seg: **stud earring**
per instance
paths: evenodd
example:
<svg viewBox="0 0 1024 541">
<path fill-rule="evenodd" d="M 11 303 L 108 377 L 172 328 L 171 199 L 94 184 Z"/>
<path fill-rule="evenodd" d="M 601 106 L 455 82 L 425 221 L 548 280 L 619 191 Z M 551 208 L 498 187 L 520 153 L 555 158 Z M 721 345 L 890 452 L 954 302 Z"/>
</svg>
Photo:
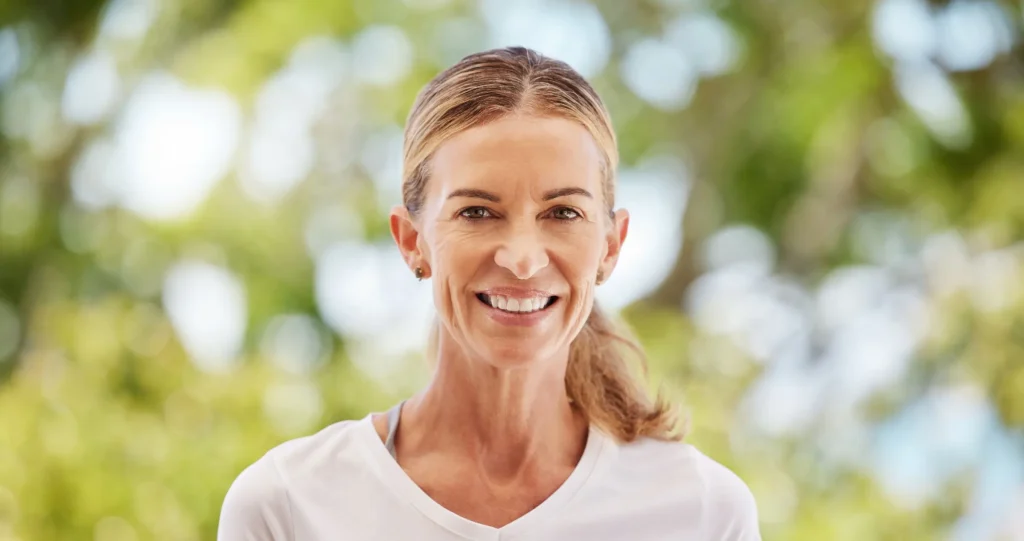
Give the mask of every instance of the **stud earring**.
<svg viewBox="0 0 1024 541">
<path fill-rule="evenodd" d="M 598 284 L 598 285 L 602 283 L 604 279 L 604 274 L 602 270 L 599 270 L 597 274 L 596 280 L 596 284 Z"/>
<path fill-rule="evenodd" d="M 417 267 L 414 271 L 415 276 L 417 280 L 422 281 L 424 278 L 425 273 L 422 267 Z"/>
</svg>

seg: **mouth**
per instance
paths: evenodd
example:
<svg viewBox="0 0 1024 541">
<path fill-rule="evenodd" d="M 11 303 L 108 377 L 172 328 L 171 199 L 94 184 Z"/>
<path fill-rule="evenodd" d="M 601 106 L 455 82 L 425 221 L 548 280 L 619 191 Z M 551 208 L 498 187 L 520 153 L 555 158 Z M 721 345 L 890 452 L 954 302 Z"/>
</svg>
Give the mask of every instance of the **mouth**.
<svg viewBox="0 0 1024 541">
<path fill-rule="evenodd" d="M 483 293 L 477 293 L 476 296 L 479 301 L 489 307 L 504 313 L 512 315 L 522 315 L 531 314 L 547 310 L 557 302 L 559 298 L 556 296 L 541 296 L 529 298 L 516 298 L 499 295 L 490 295 Z"/>
</svg>

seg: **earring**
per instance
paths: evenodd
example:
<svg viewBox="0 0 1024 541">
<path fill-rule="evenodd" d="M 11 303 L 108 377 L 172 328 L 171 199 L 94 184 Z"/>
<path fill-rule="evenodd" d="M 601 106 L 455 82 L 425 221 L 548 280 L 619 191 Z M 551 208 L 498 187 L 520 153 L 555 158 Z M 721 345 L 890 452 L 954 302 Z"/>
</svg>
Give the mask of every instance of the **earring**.
<svg viewBox="0 0 1024 541">
<path fill-rule="evenodd" d="M 598 284 L 598 285 L 602 283 L 604 279 L 604 274 L 602 270 L 599 270 L 597 274 L 596 280 L 596 284 Z"/>
<path fill-rule="evenodd" d="M 416 267 L 414 271 L 415 277 L 420 281 L 422 281 L 424 277 L 424 270 L 420 267 Z"/>
</svg>

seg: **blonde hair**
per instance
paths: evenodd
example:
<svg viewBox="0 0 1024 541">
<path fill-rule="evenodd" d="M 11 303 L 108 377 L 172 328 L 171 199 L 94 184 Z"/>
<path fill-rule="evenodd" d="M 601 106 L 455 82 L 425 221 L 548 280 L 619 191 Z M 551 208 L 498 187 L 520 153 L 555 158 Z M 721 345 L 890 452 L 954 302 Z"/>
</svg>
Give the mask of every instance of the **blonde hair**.
<svg viewBox="0 0 1024 541">
<path fill-rule="evenodd" d="M 584 78 L 566 64 L 522 47 L 509 47 L 469 55 L 431 80 L 419 94 L 408 117 L 405 132 L 402 194 L 404 205 L 414 217 L 421 210 L 430 173 L 430 158 L 442 143 L 462 131 L 514 114 L 561 117 L 578 122 L 589 131 L 602 151 L 603 192 L 610 216 L 614 205 L 615 172 L 618 162 L 617 143 L 609 115 L 600 98 Z M 584 327 L 572 343 L 565 379 L 565 387 L 570 400 L 589 420 L 620 441 L 631 441 L 642 435 L 664 440 L 682 440 L 682 430 L 676 431 L 677 414 L 664 397 L 650 398 L 641 380 L 633 375 L 627 356 L 632 353 L 646 377 L 646 358 L 637 342 L 600 310 L 596 302 Z M 439 326 L 435 324 L 430 348 L 435 348 Z"/>
</svg>

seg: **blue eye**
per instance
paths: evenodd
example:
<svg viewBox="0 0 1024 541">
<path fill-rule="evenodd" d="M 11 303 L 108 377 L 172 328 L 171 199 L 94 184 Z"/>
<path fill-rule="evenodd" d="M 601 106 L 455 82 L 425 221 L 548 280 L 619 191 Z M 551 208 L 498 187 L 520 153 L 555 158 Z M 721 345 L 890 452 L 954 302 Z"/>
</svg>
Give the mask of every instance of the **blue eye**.
<svg viewBox="0 0 1024 541">
<path fill-rule="evenodd" d="M 459 212 L 459 216 L 471 220 L 479 220 L 493 217 L 489 209 L 482 207 L 469 207 Z"/>
</svg>

